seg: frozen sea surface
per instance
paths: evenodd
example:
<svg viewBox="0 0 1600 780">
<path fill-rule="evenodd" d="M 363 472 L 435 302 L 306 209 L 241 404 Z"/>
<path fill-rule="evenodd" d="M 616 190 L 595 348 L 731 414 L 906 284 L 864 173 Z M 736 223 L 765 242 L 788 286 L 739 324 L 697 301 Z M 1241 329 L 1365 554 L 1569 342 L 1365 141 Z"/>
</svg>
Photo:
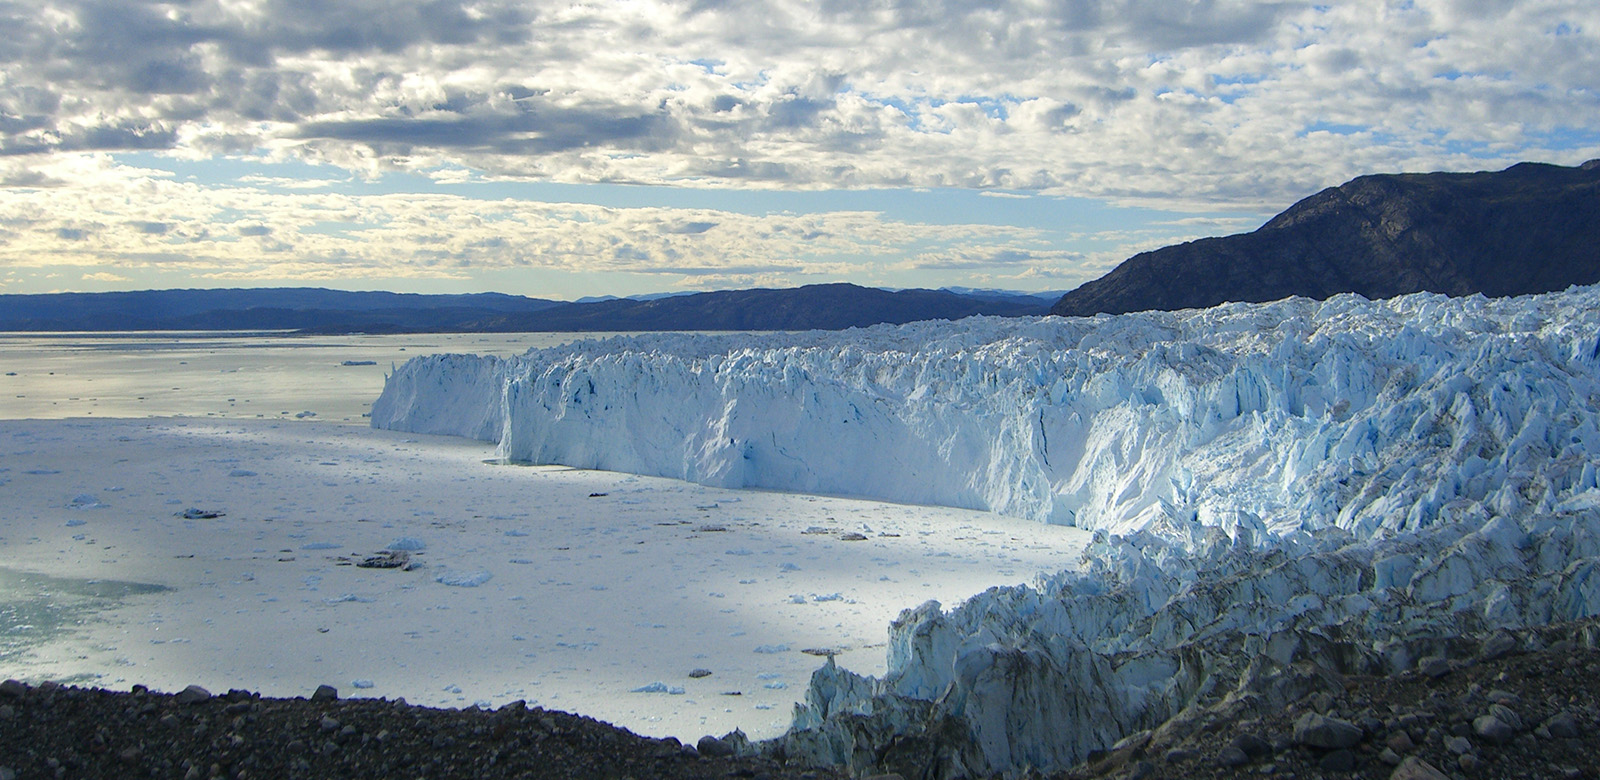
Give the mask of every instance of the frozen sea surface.
<svg viewBox="0 0 1600 780">
<path fill-rule="evenodd" d="M 1074 564 L 1088 535 L 985 513 L 767 492 L 708 488 L 677 481 L 567 468 L 493 466 L 493 446 L 464 439 L 410 435 L 312 420 L 0 420 L 0 488 L 7 495 L 0 544 L 17 576 L 127 582 L 91 600 L 46 587 L 52 598 L 0 603 L 0 610 L 72 615 L 10 644 L 0 658 L 0 677 L 89 681 L 120 689 L 137 682 L 172 691 L 197 683 L 215 691 L 240 686 L 273 695 L 304 695 L 325 682 L 347 695 L 397 697 L 419 704 L 461 707 L 521 699 L 609 720 L 639 733 L 689 739 L 739 728 L 755 737 L 778 735 L 826 653 L 863 674 L 886 670 L 888 624 L 905 608 L 934 597 L 952 603 L 1000 583 L 1020 583 Z M 359 563 L 404 552 L 413 568 L 366 568 Z M 633 692 L 657 683 L 682 695 Z"/>
</svg>

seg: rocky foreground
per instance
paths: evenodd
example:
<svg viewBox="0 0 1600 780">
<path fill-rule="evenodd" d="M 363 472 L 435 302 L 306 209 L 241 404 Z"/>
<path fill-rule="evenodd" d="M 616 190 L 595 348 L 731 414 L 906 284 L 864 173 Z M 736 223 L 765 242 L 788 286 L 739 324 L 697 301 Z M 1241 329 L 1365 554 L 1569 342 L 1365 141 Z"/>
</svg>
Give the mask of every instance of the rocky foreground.
<svg viewBox="0 0 1600 780">
<path fill-rule="evenodd" d="M 0 778 L 426 778 L 431 780 L 517 778 L 753 778 L 829 780 L 846 776 L 834 770 L 788 766 L 776 757 L 756 758 L 742 740 L 706 738 L 696 746 L 638 736 L 593 719 L 514 704 L 495 710 L 443 710 L 378 699 L 338 699 L 330 688 L 308 698 L 272 699 L 238 689 L 216 697 L 195 687 L 172 695 L 138 687 L 128 692 L 9 681 L 0 684 Z M 1592 619 L 1521 632 L 1504 632 L 1454 643 L 1449 653 L 1422 659 L 1413 670 L 1392 676 L 1350 677 L 1307 666 L 1307 696 L 1286 708 L 1270 710 L 1254 693 L 1242 692 L 1209 709 L 1185 712 L 1157 729 L 1136 734 L 1053 780 L 1258 777 L 1423 780 L 1490 778 L 1600 778 L 1600 620 Z M 907 762 L 879 780 L 935 775 L 939 768 Z"/>
<path fill-rule="evenodd" d="M 771 760 L 732 756 L 736 743 L 709 738 L 693 746 L 642 737 L 593 719 L 514 704 L 492 711 L 434 709 L 379 699 L 339 699 L 330 688 L 308 698 L 276 699 L 237 689 L 216 697 L 194 686 L 176 694 L 156 693 L 139 686 L 124 692 L 43 683 L 34 687 L 10 679 L 0 684 L 0 780 L 51 778 L 372 778 L 459 780 L 609 778 L 826 780 L 840 776 L 828 771 L 782 767 Z"/>
<path fill-rule="evenodd" d="M 1056 780 L 1085 780 L 1089 778 L 1387 778 L 1391 780 L 1431 780 L 1487 778 L 1600 778 L 1600 622 L 1592 619 L 1523 632 L 1499 632 L 1477 641 L 1459 641 L 1447 655 L 1424 658 L 1413 669 L 1399 675 L 1375 677 L 1342 677 L 1323 668 L 1302 670 L 1320 678 L 1315 692 L 1285 709 L 1264 712 L 1255 694 L 1238 695 L 1205 712 L 1187 712 L 1156 730 L 1136 733 L 1086 764 L 1055 776 Z"/>
</svg>

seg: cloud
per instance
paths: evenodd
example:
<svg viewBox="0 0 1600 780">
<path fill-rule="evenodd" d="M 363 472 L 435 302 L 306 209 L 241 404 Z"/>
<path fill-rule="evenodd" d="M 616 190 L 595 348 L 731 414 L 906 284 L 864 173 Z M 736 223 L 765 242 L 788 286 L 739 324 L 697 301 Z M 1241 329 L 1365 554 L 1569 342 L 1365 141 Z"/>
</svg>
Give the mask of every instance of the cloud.
<svg viewBox="0 0 1600 780">
<path fill-rule="evenodd" d="M 108 270 L 155 269 L 240 281 L 273 279 L 464 278 L 481 273 L 530 270 L 567 274 L 633 274 L 701 286 L 741 277 L 793 283 L 809 278 L 829 280 L 882 276 L 919 270 L 954 272 L 966 267 L 1013 269 L 1026 265 L 1072 264 L 1073 257 L 1052 247 L 1059 236 L 1035 229 L 985 224 L 933 224 L 895 219 L 870 211 L 752 214 L 703 208 L 619 207 L 429 193 L 368 194 L 201 183 L 113 163 L 101 156 L 46 168 L 44 173 L 70 182 L 61 187 L 15 190 L 0 200 L 0 227 L 9 233 L 0 244 L 0 268 L 101 267 Z"/>
<path fill-rule="evenodd" d="M 81 279 L 85 281 L 114 282 L 124 282 L 129 281 L 129 278 L 110 272 L 96 272 L 83 274 Z"/>
<path fill-rule="evenodd" d="M 1373 170 L 1484 167 L 1535 156 L 1568 163 L 1600 155 L 1600 13 L 1592 3 L 1558 0 L 1495 4 L 1437 0 L 1324 4 L 1254 0 L 1083 0 L 1052 4 L 956 0 L 865 6 L 774 0 L 735 4 L 527 4 L 510 0 L 256 1 L 49 0 L 0 7 L 0 154 L 12 156 L 100 150 L 168 150 L 186 155 L 263 154 L 337 164 L 355 172 L 465 170 L 488 176 L 567 181 L 796 188 L 955 187 L 1068 194 L 1145 205 L 1280 205 L 1329 184 Z M 1360 134 L 1318 133 L 1329 124 L 1365 128 Z"/>
</svg>

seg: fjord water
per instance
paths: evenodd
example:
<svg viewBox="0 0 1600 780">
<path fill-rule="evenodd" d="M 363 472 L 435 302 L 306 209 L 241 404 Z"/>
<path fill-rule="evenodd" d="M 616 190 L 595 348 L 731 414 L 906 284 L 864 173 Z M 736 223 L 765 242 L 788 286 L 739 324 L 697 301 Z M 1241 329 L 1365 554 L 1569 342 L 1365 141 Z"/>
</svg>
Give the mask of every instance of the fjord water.
<svg viewBox="0 0 1600 780">
<path fill-rule="evenodd" d="M 210 416 L 229 418 L 284 418 L 312 412 L 317 420 L 363 424 L 370 404 L 380 394 L 386 373 L 413 356 L 455 352 L 508 355 L 585 338 L 591 334 L 435 334 L 304 336 L 281 332 L 114 332 L 106 333 L 0 333 L 0 419 L 60 419 L 78 417 Z"/>
</svg>

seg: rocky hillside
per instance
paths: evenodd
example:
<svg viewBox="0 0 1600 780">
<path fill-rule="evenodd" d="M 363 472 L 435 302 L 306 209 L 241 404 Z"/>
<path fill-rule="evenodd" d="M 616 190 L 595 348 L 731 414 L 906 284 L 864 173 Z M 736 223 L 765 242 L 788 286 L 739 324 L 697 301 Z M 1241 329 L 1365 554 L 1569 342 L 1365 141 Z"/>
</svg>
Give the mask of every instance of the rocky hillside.
<svg viewBox="0 0 1600 780">
<path fill-rule="evenodd" d="M 1054 314 L 1069 316 L 1210 307 L 1225 302 L 1265 302 L 1296 295 L 1319 299 L 1350 291 L 1373 299 L 1423 291 L 1459 296 L 1480 293 L 1493 297 L 1554 291 L 1600 281 L 1600 159 L 1575 168 L 1525 162 L 1499 172 L 1369 175 L 1326 190 L 1299 202 L 1252 233 L 1200 240 L 1135 255 L 1105 276 L 1067 293 L 1051 308 Z"/>
</svg>

